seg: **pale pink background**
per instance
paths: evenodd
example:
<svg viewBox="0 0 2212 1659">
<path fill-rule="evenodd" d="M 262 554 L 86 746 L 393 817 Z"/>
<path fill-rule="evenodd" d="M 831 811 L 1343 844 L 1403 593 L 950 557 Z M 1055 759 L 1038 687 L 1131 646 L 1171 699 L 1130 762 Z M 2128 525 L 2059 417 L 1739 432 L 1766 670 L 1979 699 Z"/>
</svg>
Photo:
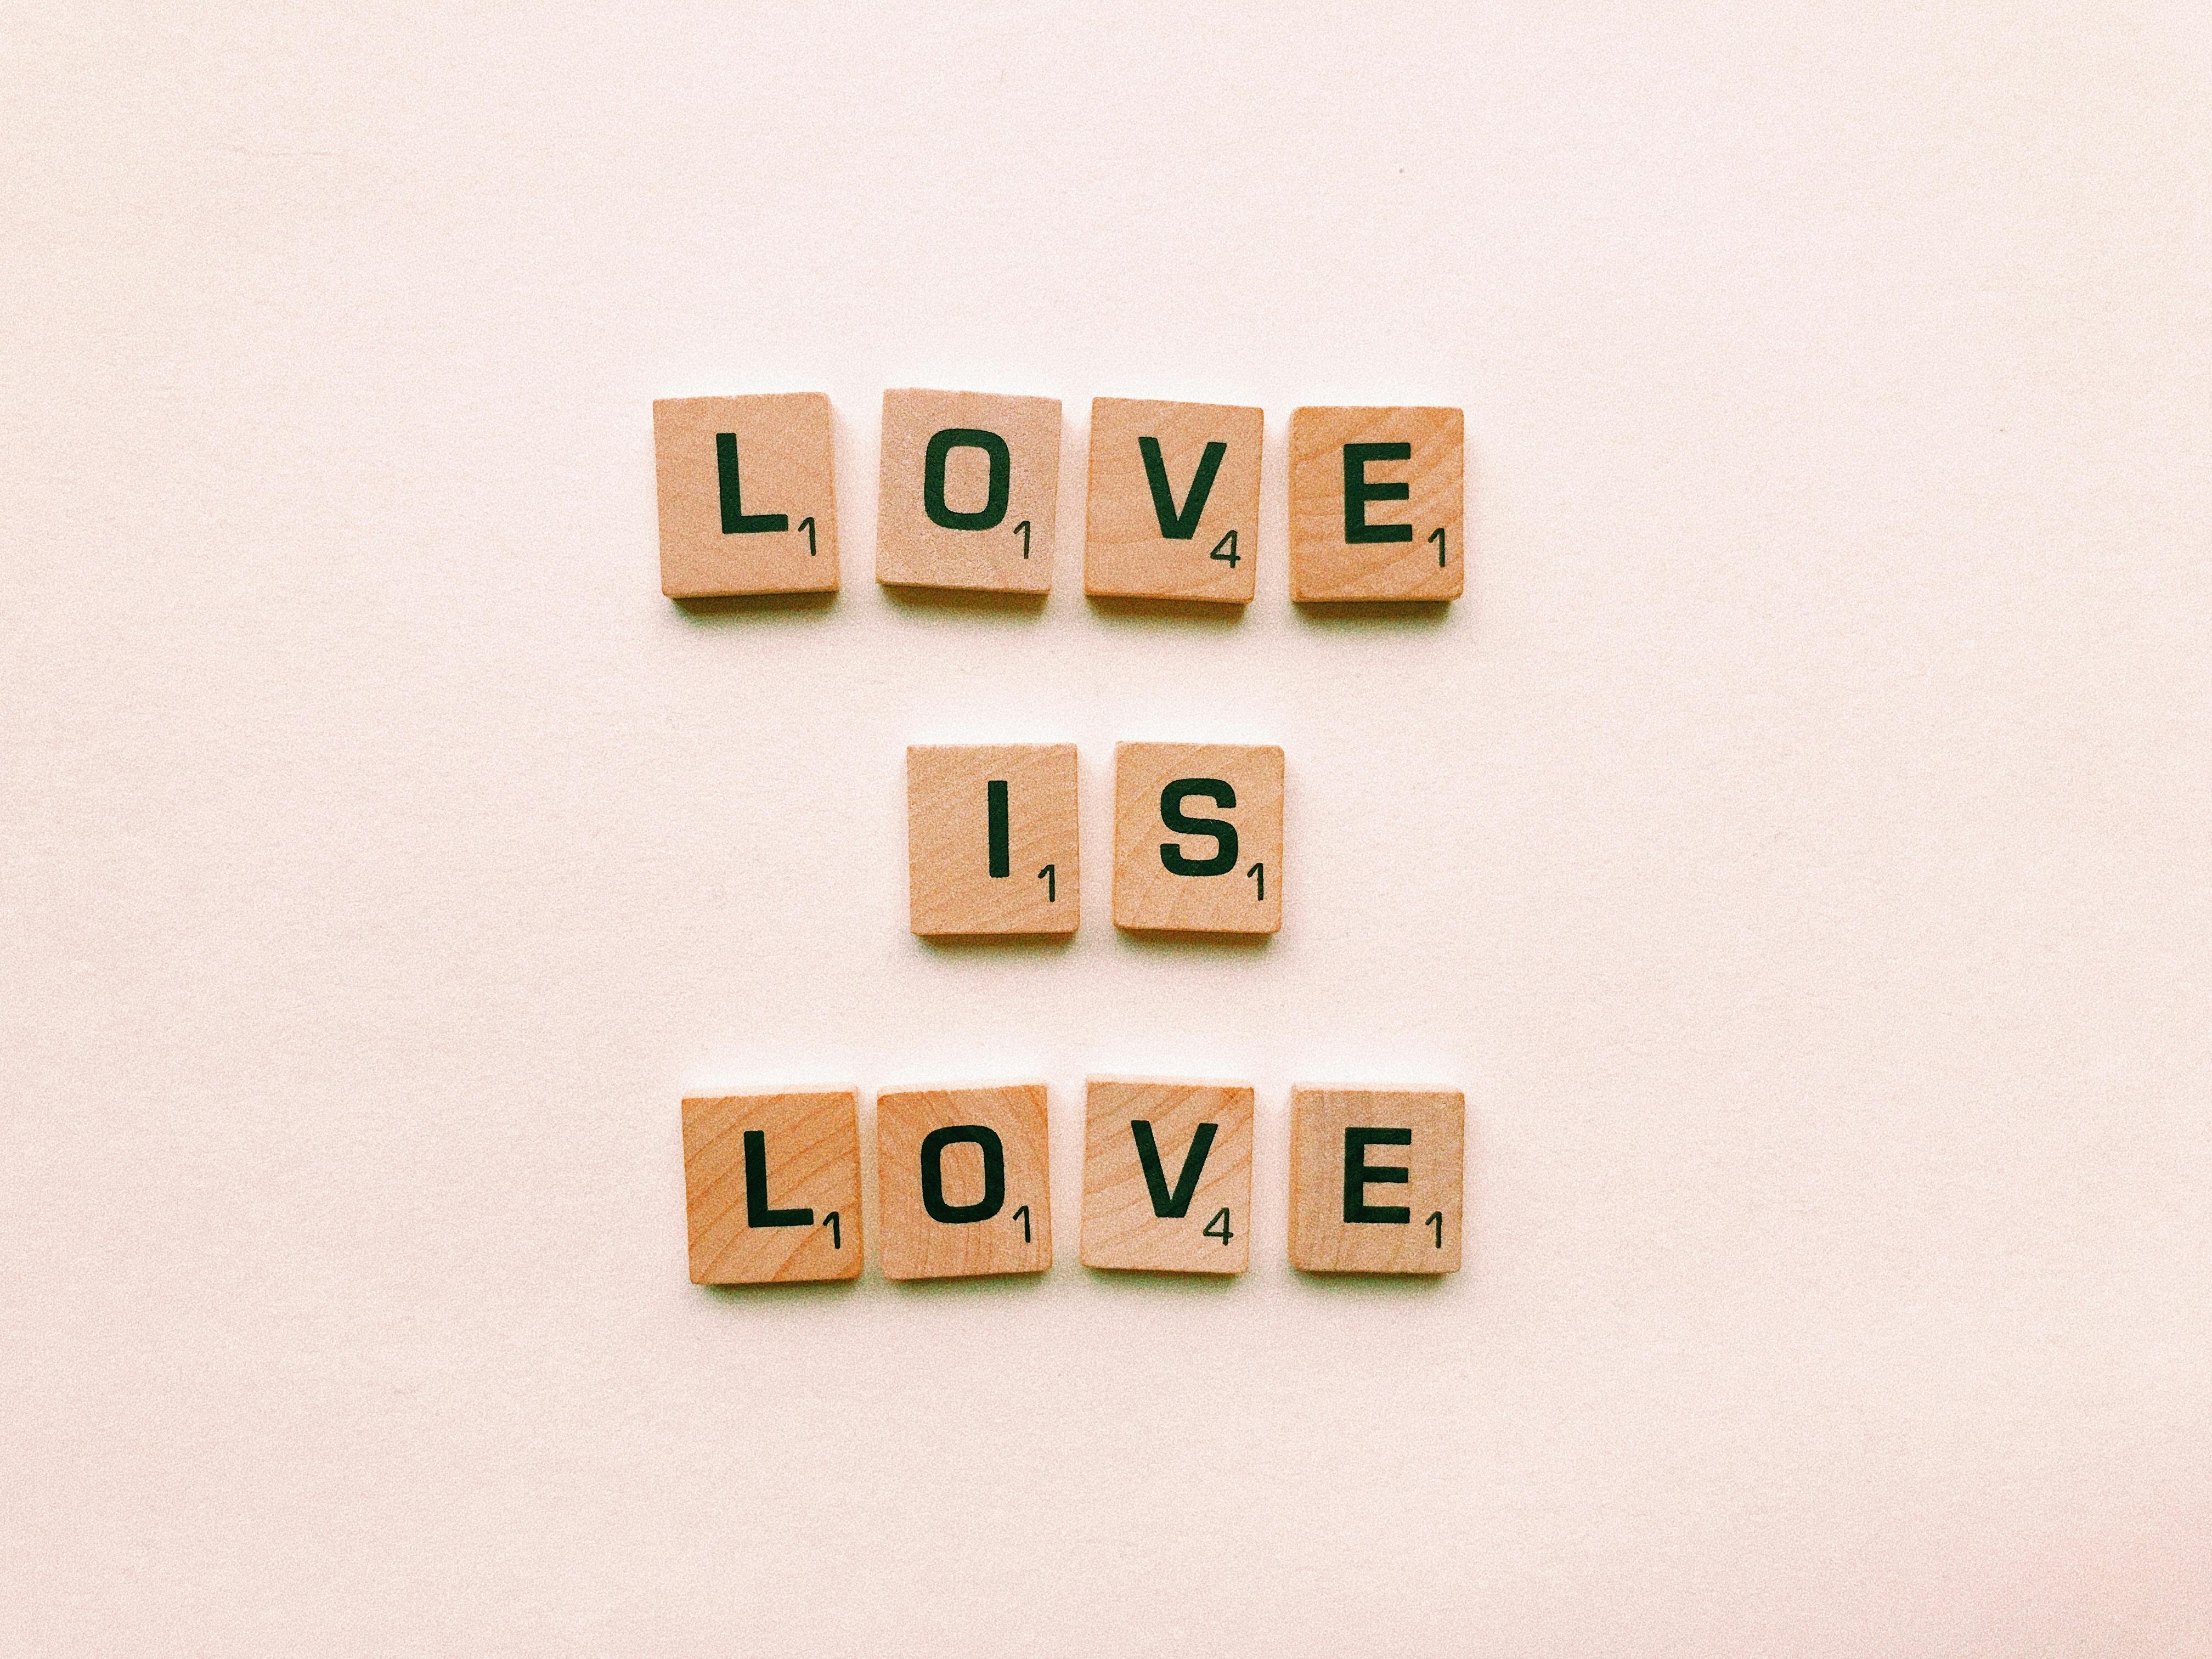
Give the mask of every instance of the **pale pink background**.
<svg viewBox="0 0 2212 1659">
<path fill-rule="evenodd" d="M 764 9 L 10 6 L 0 51 L 0 1649 L 50 1655 L 2207 1655 L 2212 1625 L 2212 50 L 2202 4 L 1577 6 Z M 1034 1285 L 742 1296 L 685 1282 L 677 1098 L 763 1081 L 927 1082 L 1010 1074 L 1051 1084 L 1061 1267 Z M 892 604 L 870 582 L 878 395 L 909 383 L 1059 395 L 1070 413 L 1058 590 L 1041 616 Z M 657 594 L 648 401 L 745 389 L 825 390 L 836 404 L 847 590 L 831 608 L 688 616 Z M 1259 601 L 1237 625 L 1101 615 L 1079 597 L 1083 423 L 1096 393 L 1261 403 L 1273 445 Z M 1304 401 L 1463 404 L 1474 478 L 1471 595 L 1439 618 L 1331 621 L 1285 603 L 1281 440 Z M 1107 1281 L 1073 1265 L 1080 1077 L 1091 1071 L 1249 1079 L 1261 1103 L 1255 1269 L 1231 1287 Z M 1080 744 L 1088 925 L 1067 951 L 933 950 L 904 933 L 902 745 L 1006 738 Z M 1463 1085 L 1473 1131 L 1468 1272 L 1437 1285 L 1301 1283 L 1284 1266 L 1285 1100 L 1294 1078 Z M 1111 743 L 1127 738 L 1279 741 L 1291 758 L 1286 929 L 1258 951 L 1147 946 L 1106 926 Z"/>
</svg>

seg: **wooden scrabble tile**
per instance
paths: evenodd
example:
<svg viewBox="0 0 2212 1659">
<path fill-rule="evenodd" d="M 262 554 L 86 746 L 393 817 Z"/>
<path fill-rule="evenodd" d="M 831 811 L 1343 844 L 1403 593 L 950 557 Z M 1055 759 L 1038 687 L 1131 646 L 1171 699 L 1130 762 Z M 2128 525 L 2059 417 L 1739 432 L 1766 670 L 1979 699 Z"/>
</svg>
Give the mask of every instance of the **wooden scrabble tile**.
<svg viewBox="0 0 2212 1659">
<path fill-rule="evenodd" d="M 1072 933 L 1080 922 L 1076 749 L 1069 744 L 970 746 L 911 746 L 908 752 L 910 930 L 919 936 Z"/>
<path fill-rule="evenodd" d="M 1117 745 L 1113 910 L 1117 927 L 1223 933 L 1271 933 L 1280 927 L 1282 899 L 1284 756 L 1273 745 L 1123 743 Z"/>
<path fill-rule="evenodd" d="M 1464 1161 L 1464 1097 L 1460 1091 L 1299 1086 L 1292 1091 L 1290 1256 L 1294 1266 L 1304 1271 L 1413 1274 L 1455 1272 L 1460 1267 Z"/>
<path fill-rule="evenodd" d="M 1046 1091 L 1042 1083 L 1005 1085 L 890 1091 L 878 1095 L 877 1109 L 883 1271 L 889 1279 L 905 1279 L 1042 1273 L 1052 1266 Z"/>
<path fill-rule="evenodd" d="M 663 592 L 678 599 L 833 590 L 839 586 L 833 473 L 831 410 L 828 398 L 817 392 L 656 400 L 653 416 Z"/>
<path fill-rule="evenodd" d="M 1263 411 L 1255 407 L 1099 398 L 1091 405 L 1085 590 L 1092 595 L 1150 597 L 1244 604 L 1253 599 L 1257 561 Z"/>
<path fill-rule="evenodd" d="M 1243 1273 L 1249 1263 L 1254 1095 L 1247 1085 L 1094 1079 L 1089 1080 L 1080 1257 L 1089 1267 L 1220 1274 Z"/>
<path fill-rule="evenodd" d="M 1060 402 L 1054 398 L 896 388 L 884 392 L 876 576 L 880 584 L 1042 593 L 1050 587 L 1054 560 L 1061 426 Z"/>
<path fill-rule="evenodd" d="M 861 1190 L 855 1091 L 845 1089 L 763 1092 L 683 1100 L 682 1113 L 691 1281 L 701 1284 L 745 1284 L 850 1279 L 860 1273 L 862 1260 Z"/>
<path fill-rule="evenodd" d="M 1441 600 L 1459 598 L 1464 588 L 1463 415 L 1458 408 L 1307 408 L 1293 411 L 1290 440 L 1291 594 L 1294 601 Z"/>
</svg>

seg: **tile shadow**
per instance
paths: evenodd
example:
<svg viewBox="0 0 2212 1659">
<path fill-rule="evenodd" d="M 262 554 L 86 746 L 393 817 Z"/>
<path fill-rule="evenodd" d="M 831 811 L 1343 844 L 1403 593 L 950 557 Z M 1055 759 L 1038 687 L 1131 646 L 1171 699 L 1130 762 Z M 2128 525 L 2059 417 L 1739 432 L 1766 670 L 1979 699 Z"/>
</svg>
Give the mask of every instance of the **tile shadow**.
<svg viewBox="0 0 2212 1659">
<path fill-rule="evenodd" d="M 672 599 L 669 601 L 687 621 L 708 624 L 723 618 L 785 613 L 826 612 L 836 604 L 840 590 L 832 589 L 799 592 Z"/>
<path fill-rule="evenodd" d="M 951 957 L 971 957 L 995 953 L 1057 955 L 1065 951 L 1073 944 L 1074 933 L 1037 933 L 913 935 L 933 954 Z"/>
<path fill-rule="evenodd" d="M 804 1303 L 830 1303 L 842 1301 L 856 1293 L 861 1282 L 860 1276 L 845 1279 L 757 1284 L 697 1285 L 694 1287 L 710 1295 L 716 1301 L 733 1305 L 757 1300 Z"/>
<path fill-rule="evenodd" d="M 1180 956 L 1226 953 L 1257 954 L 1267 949 L 1278 935 L 1272 933 L 1231 933 L 1164 929 L 1125 927 L 1116 923 L 1115 931 L 1124 942 L 1140 951 L 1161 956 Z"/>
<path fill-rule="evenodd" d="M 1228 631 L 1243 622 L 1249 607 L 1247 604 L 1180 599 L 1091 594 L 1086 596 L 1091 609 L 1104 620 L 1136 622 L 1164 621 L 1188 623 L 1211 631 Z"/>
<path fill-rule="evenodd" d="M 1005 1299 L 1030 1296 L 1042 1291 L 1053 1270 L 1048 1269 L 1040 1273 L 1009 1273 L 914 1279 L 886 1279 L 883 1281 L 894 1294 L 918 1300 Z"/>
<path fill-rule="evenodd" d="M 1033 617 L 1042 612 L 1049 596 L 1048 592 L 1026 592 L 947 588 L 878 583 L 879 589 L 896 608 L 915 613 L 960 613 Z"/>
<path fill-rule="evenodd" d="M 1455 605 L 1467 602 L 1462 600 L 1356 601 L 1299 601 L 1293 607 L 1302 623 L 1319 630 L 1399 630 L 1409 632 L 1435 631 L 1449 617 Z"/>
<path fill-rule="evenodd" d="M 1170 1273 L 1143 1269 L 1103 1268 L 1083 1267 L 1084 1278 L 1090 1285 L 1113 1295 L 1153 1299 L 1164 1296 L 1211 1299 L 1231 1293 L 1246 1274 Z"/>
</svg>

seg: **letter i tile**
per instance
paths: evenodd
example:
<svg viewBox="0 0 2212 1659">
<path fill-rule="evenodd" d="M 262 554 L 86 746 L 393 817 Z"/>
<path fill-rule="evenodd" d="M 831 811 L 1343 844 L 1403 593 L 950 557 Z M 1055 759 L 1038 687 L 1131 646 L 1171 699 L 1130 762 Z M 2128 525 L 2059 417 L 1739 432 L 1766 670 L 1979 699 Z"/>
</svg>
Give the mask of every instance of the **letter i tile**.
<svg viewBox="0 0 2212 1659">
<path fill-rule="evenodd" d="M 1073 744 L 916 745 L 908 750 L 909 929 L 922 936 L 1065 934 L 1075 932 L 1080 920 L 1076 750 Z"/>
</svg>

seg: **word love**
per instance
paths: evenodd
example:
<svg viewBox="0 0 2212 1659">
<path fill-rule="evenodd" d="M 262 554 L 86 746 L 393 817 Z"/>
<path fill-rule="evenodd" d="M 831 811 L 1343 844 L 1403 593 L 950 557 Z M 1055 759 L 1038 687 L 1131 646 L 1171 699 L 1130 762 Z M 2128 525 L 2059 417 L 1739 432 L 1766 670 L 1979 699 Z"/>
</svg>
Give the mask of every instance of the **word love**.
<svg viewBox="0 0 2212 1659">
<path fill-rule="evenodd" d="M 913 746 L 907 750 L 910 930 L 919 936 L 1066 935 L 1079 928 L 1080 890 L 1076 750 L 1073 744 Z M 1279 931 L 1282 921 L 1285 761 L 1281 748 L 1267 745 L 1124 743 L 1116 745 L 1113 918 L 1122 929 L 1199 933 L 1265 934 Z"/>
<path fill-rule="evenodd" d="M 768 1091 L 684 1100 L 682 1109 L 690 1273 L 693 1283 L 725 1285 L 854 1279 L 863 1267 L 862 1179 L 855 1090 Z M 879 1259 L 884 1277 L 900 1280 L 1043 1273 L 1054 1264 L 1046 1087 L 1040 1084 L 884 1091 L 876 1102 Z M 1255 1091 L 1241 1085 L 1094 1079 L 1087 1085 L 1080 1259 L 1090 1268 L 1236 1275 L 1249 1267 Z M 1289 1260 L 1304 1272 L 1435 1275 L 1460 1268 L 1465 1106 L 1460 1091 L 1299 1086 L 1291 1091 Z"/>
<path fill-rule="evenodd" d="M 656 400 L 653 413 L 663 592 L 675 599 L 826 591 L 839 587 L 832 413 L 825 395 L 800 393 Z M 1056 398 L 900 388 L 884 393 L 875 577 L 886 586 L 1044 594 L 1052 587 L 1061 450 L 1061 405 Z M 1244 605 L 1254 599 L 1259 546 L 1263 410 L 1255 407 L 1098 398 L 1091 418 L 1084 587 L 1090 595 Z M 1454 407 L 1308 407 L 1293 411 L 1289 434 L 1290 592 L 1300 603 L 1450 600 L 1464 592 L 1463 412 Z"/>
</svg>

